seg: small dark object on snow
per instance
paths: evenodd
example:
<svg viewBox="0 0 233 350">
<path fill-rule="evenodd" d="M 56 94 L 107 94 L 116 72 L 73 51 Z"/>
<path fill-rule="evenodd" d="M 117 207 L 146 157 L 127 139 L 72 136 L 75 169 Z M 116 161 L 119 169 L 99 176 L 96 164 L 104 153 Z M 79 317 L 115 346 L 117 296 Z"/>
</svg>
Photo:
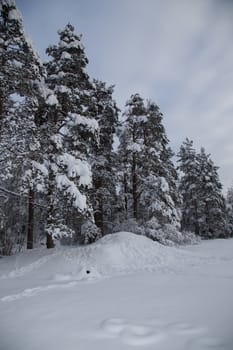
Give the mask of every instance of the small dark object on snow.
<svg viewBox="0 0 233 350">
<path fill-rule="evenodd" d="M 86 273 L 89 274 L 90 274 L 90 270 L 86 270 Z"/>
</svg>

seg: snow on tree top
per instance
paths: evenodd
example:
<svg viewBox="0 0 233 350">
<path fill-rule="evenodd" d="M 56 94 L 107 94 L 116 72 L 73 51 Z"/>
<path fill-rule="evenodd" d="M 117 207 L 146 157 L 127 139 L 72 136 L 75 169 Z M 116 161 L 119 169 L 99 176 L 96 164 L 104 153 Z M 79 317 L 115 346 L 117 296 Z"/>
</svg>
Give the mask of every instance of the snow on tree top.
<svg viewBox="0 0 233 350">
<path fill-rule="evenodd" d="M 3 5 L 4 7 L 4 5 L 10 7 L 16 8 L 16 5 L 15 0 L 1 0 L 0 7 L 1 10 Z"/>
<path fill-rule="evenodd" d="M 13 7 L 17 7 L 16 6 L 15 0 L 1 0 L 0 6 L 5 5 Z"/>
<path fill-rule="evenodd" d="M 8 14 L 9 21 L 10 20 L 14 20 L 22 22 L 22 17 L 20 13 L 15 9 L 11 9 Z"/>
<path fill-rule="evenodd" d="M 73 40 L 69 42 L 63 41 L 65 40 L 60 40 L 59 42 L 59 46 L 62 48 L 79 48 L 84 49 L 84 47 L 80 42 L 80 41 L 76 39 L 77 40 Z"/>
<path fill-rule="evenodd" d="M 9 20 L 14 20 L 20 22 L 22 25 L 22 16 L 18 9 L 17 10 L 16 4 L 14 0 L 1 0 L 0 7 L 0 11 L 4 11 L 6 16 L 7 16 Z M 7 9 L 6 10 L 6 11 L 3 10 Z"/>
<path fill-rule="evenodd" d="M 74 26 L 72 26 L 69 22 L 65 27 L 64 29 L 60 29 L 58 30 L 58 34 L 61 35 L 64 33 L 66 33 L 67 36 L 72 36 L 74 31 Z"/>
</svg>

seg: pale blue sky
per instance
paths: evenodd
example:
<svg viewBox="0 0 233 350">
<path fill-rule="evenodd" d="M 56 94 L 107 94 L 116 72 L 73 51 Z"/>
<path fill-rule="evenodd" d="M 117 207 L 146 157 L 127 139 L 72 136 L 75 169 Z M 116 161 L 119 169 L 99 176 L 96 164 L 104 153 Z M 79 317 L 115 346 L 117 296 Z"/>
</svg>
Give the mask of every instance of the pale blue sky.
<svg viewBox="0 0 233 350">
<path fill-rule="evenodd" d="M 68 22 L 74 25 L 78 34 L 83 33 L 83 41 L 89 61 L 88 71 L 91 77 L 95 77 L 115 85 L 115 97 L 121 109 L 132 93 L 138 92 L 144 97 L 156 101 L 164 115 L 164 122 L 173 150 L 177 150 L 186 136 L 193 139 L 196 147 L 204 146 L 213 159 L 220 168 L 220 178 L 227 189 L 233 182 L 233 50 L 232 42 L 233 34 L 233 1 L 227 0 L 64 0 L 15 0 L 23 16 L 26 29 L 43 59 L 46 57 L 44 51 L 48 45 L 58 43 L 57 30 L 64 27 Z"/>
</svg>

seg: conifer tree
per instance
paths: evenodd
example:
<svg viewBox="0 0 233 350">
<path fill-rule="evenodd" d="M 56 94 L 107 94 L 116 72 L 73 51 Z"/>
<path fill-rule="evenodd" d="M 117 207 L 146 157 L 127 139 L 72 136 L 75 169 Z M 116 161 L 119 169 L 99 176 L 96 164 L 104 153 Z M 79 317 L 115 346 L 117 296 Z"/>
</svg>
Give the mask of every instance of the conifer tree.
<svg viewBox="0 0 233 350">
<path fill-rule="evenodd" d="M 36 120 L 40 118 L 37 113 L 38 107 L 38 100 L 43 92 L 40 88 L 42 84 L 44 71 L 38 56 L 31 44 L 24 31 L 22 18 L 17 8 L 14 0 L 2 0 L 0 4 L 0 29 L 1 33 L 0 46 L 0 58 L 1 62 L 0 71 L 0 126 L 1 160 L 5 165 L 2 175 L 2 186 L 7 185 L 8 190 L 19 193 L 27 194 L 28 198 L 28 222 L 27 227 L 28 233 L 27 248 L 33 248 L 33 238 L 34 184 L 32 187 L 32 181 L 28 181 L 25 187 L 24 174 L 33 168 L 36 160 L 39 156 L 39 152 L 40 145 L 38 137 L 39 133 L 37 129 Z M 27 202 L 24 197 L 24 206 Z"/>
<path fill-rule="evenodd" d="M 146 105 L 141 97 L 135 93 L 126 104 L 125 120 L 122 127 L 122 131 L 120 136 L 119 157 L 122 163 L 121 180 L 121 192 L 123 192 L 125 199 L 125 204 L 128 216 L 140 221 L 144 223 L 154 217 L 157 219 L 160 225 L 171 223 L 175 225 L 179 225 L 179 214 L 176 207 L 179 203 L 179 197 L 176 184 L 177 176 L 174 166 L 171 160 L 172 154 L 168 146 L 168 140 L 162 122 L 162 115 L 158 106 L 154 103 L 149 101 Z"/>
<path fill-rule="evenodd" d="M 223 196 L 221 191 L 222 189 L 222 185 L 220 182 L 217 170 L 219 168 L 215 166 L 209 154 L 208 156 L 205 151 L 202 147 L 198 155 L 199 171 L 199 181 L 200 191 L 199 189 L 200 215 L 199 223 L 200 231 L 200 235 L 205 238 L 217 238 L 221 237 L 223 238 L 229 236 L 229 229 L 226 210 L 226 204 Z"/>
<path fill-rule="evenodd" d="M 100 81 L 94 80 L 93 84 L 94 88 L 93 93 L 94 101 L 95 118 L 98 122 L 100 130 L 99 133 L 99 139 L 98 146 L 94 148 L 92 165 L 93 179 L 93 187 L 91 193 L 91 198 L 93 205 L 95 221 L 96 225 L 100 228 L 102 235 L 112 230 L 111 223 L 113 220 L 114 208 L 116 201 L 116 188 L 117 178 L 115 169 L 116 155 L 113 151 L 114 136 L 118 122 L 118 109 L 112 96 L 113 92 L 113 86 L 106 87 L 106 84 Z"/>
<path fill-rule="evenodd" d="M 197 157 L 195 149 L 193 147 L 193 141 L 187 138 L 182 144 L 179 151 L 178 156 L 178 162 L 179 164 L 178 169 L 181 173 L 180 183 L 179 186 L 179 190 L 183 198 L 182 203 L 182 209 L 181 229 L 194 232 L 198 235 L 200 231 L 199 227 L 199 223 L 198 196 L 199 196 L 198 189 L 198 181 L 199 173 Z"/>
<path fill-rule="evenodd" d="M 92 181 L 92 176 L 89 156 L 96 141 L 98 130 L 98 124 L 96 120 L 91 117 L 90 109 L 92 105 L 91 98 L 91 90 L 92 86 L 88 75 L 85 69 L 88 62 L 85 53 L 84 48 L 81 42 L 81 37 L 75 34 L 73 25 L 68 24 L 64 29 L 58 32 L 60 39 L 58 45 L 51 46 L 46 50 L 51 59 L 46 65 L 47 71 L 47 83 L 49 88 L 54 91 L 56 98 L 48 114 L 48 144 L 50 145 L 47 156 L 48 168 L 48 183 L 49 205 L 47 230 L 48 234 L 48 239 L 57 232 L 62 231 L 71 232 L 81 230 L 81 224 L 87 220 L 93 220 L 93 216 L 91 204 L 89 198 L 89 191 Z M 67 211 L 63 211 L 62 216 L 65 219 L 59 223 L 58 217 L 60 216 L 58 203 L 63 203 L 65 200 Z M 49 248 L 51 244 L 47 242 Z"/>
<path fill-rule="evenodd" d="M 230 234 L 232 237 L 233 233 L 233 187 L 230 187 L 227 192 L 226 200 L 227 212 L 229 227 Z"/>
<path fill-rule="evenodd" d="M 163 225 L 169 223 L 173 224 L 175 227 L 179 227 L 180 221 L 180 215 L 179 211 L 180 197 L 178 193 L 177 183 L 178 177 L 172 160 L 173 154 L 171 150 L 168 146 L 169 142 L 162 121 L 163 116 L 158 107 L 154 102 L 148 101 L 146 108 L 146 118 L 142 127 L 143 131 L 144 149 L 143 167 L 142 170 L 145 177 L 144 182 L 144 187 L 141 200 L 141 210 L 147 220 L 154 216 L 162 226 Z M 147 208 L 147 214 L 146 216 L 145 208 Z"/>
<path fill-rule="evenodd" d="M 0 42 L 0 67 L 1 65 L 0 74 L 0 116 L 8 109 L 4 108 L 9 101 L 10 97 L 14 94 L 21 96 L 31 96 L 31 91 L 34 87 L 36 80 L 40 78 L 40 68 L 39 59 L 32 47 L 29 39 L 25 34 L 21 15 L 17 8 L 14 0 L 2 0 L 0 4 L 0 31 L 1 35 Z"/>
<path fill-rule="evenodd" d="M 138 209 L 140 194 L 141 196 L 140 190 L 141 180 L 140 182 L 142 164 L 140 160 L 142 153 L 143 146 L 142 123 L 145 118 L 146 111 L 143 100 L 139 94 L 134 94 L 126 103 L 126 109 L 123 115 L 125 119 L 121 126 L 119 153 L 119 157 L 121 165 L 121 191 L 124 198 L 124 203 L 126 215 L 126 219 L 133 217 L 136 221 L 138 218 Z"/>
<path fill-rule="evenodd" d="M 181 172 L 180 189 L 183 197 L 182 214 L 182 230 L 189 230 L 194 232 L 204 238 L 210 238 L 227 237 L 229 234 L 229 226 L 226 211 L 226 207 L 224 198 L 221 192 L 222 186 L 219 180 L 217 171 L 218 169 L 214 164 L 209 155 L 207 155 L 203 147 L 198 155 L 193 147 L 193 142 L 187 139 L 183 144 L 182 144 L 178 155 L 179 167 L 178 167 Z"/>
</svg>

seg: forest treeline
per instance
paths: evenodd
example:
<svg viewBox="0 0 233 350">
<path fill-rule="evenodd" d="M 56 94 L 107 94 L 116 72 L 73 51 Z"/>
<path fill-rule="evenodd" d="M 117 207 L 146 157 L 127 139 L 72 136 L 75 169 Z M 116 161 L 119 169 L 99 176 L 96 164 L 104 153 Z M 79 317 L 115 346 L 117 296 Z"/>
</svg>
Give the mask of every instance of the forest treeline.
<svg viewBox="0 0 233 350">
<path fill-rule="evenodd" d="M 182 143 L 178 156 L 178 168 L 174 165 L 173 156 L 163 123 L 163 116 L 157 104 L 135 93 L 126 102 L 124 111 L 120 111 L 113 97 L 114 87 L 90 77 L 87 70 L 88 63 L 81 37 L 75 33 L 74 27 L 70 24 L 58 32 L 58 42 L 46 49 L 48 61 L 42 62 L 24 31 L 23 22 L 14 0 L 0 0 L 0 254 L 8 255 L 16 252 L 25 246 L 29 249 L 40 243 L 50 248 L 54 247 L 55 239 L 61 239 L 64 244 L 90 244 L 106 234 L 122 230 L 126 230 L 145 235 L 164 244 L 192 242 L 196 237 L 207 238 L 225 238 L 233 236 L 233 189 L 229 190 L 227 199 L 223 196 L 217 168 L 203 147 L 198 153 L 188 138 Z"/>
</svg>

